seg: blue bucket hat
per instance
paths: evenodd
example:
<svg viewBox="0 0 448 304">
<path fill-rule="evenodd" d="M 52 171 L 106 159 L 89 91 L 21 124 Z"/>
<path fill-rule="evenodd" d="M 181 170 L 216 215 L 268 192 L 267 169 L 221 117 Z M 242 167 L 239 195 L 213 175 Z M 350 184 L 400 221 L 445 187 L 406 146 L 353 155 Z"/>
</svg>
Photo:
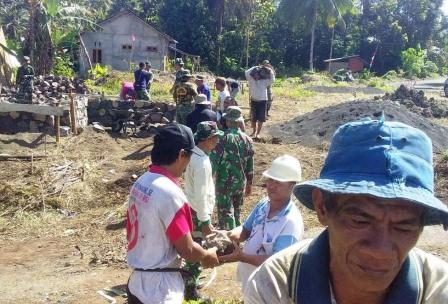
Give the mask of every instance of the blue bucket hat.
<svg viewBox="0 0 448 304">
<path fill-rule="evenodd" d="M 434 196 L 434 177 L 432 155 L 432 143 L 429 137 L 422 131 L 399 122 L 387 122 L 383 120 L 372 120 L 368 119 L 345 124 L 337 129 L 333 137 L 329 152 L 318 179 L 301 183 L 294 188 L 294 194 L 300 202 L 310 209 L 314 209 L 311 192 L 315 187 L 331 193 L 342 194 L 360 194 L 373 196 L 386 199 L 401 199 L 425 207 L 424 225 L 443 224 L 446 230 L 448 226 L 448 207 Z"/>
</svg>

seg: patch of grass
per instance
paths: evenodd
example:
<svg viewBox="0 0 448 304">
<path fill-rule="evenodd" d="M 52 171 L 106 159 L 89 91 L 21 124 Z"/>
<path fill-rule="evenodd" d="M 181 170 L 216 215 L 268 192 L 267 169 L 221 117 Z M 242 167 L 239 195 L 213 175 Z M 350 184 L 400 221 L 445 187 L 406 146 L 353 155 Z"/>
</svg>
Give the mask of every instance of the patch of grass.
<svg viewBox="0 0 448 304">
<path fill-rule="evenodd" d="M 151 86 L 150 92 L 151 96 L 154 101 L 167 100 L 172 100 L 172 94 L 169 92 L 172 86 L 172 83 L 162 82 L 153 82 Z"/>
<path fill-rule="evenodd" d="M 360 83 L 367 85 L 367 86 L 377 88 L 387 92 L 390 92 L 394 90 L 394 88 L 390 86 L 388 86 L 383 78 L 374 76 L 368 79 L 360 79 Z"/>
<path fill-rule="evenodd" d="M 275 96 L 293 99 L 297 99 L 307 97 L 311 97 L 315 95 L 315 93 L 306 89 L 299 85 L 288 85 L 284 86 L 280 86 L 274 87 L 272 89 L 274 97 Z"/>
<path fill-rule="evenodd" d="M 441 156 L 441 162 L 448 163 L 448 150 L 447 150 L 443 152 Z"/>
<path fill-rule="evenodd" d="M 112 96 L 119 96 L 121 88 L 121 84 L 123 81 L 128 82 L 134 82 L 134 77 L 132 72 L 123 72 L 112 70 L 108 75 L 102 83 L 95 84 L 95 80 L 86 80 L 86 84 L 90 91 L 96 93 Z M 163 100 L 172 100 L 172 94 L 168 91 L 172 88 L 172 83 L 161 81 L 154 81 L 151 86 L 150 92 L 152 99 L 156 101 Z"/>
</svg>

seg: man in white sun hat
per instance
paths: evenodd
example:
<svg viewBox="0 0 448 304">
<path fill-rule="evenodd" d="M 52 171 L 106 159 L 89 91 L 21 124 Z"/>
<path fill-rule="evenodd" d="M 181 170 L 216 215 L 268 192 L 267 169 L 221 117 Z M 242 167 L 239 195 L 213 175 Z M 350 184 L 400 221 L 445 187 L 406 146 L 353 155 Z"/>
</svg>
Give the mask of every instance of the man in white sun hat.
<svg viewBox="0 0 448 304">
<path fill-rule="evenodd" d="M 298 242 L 303 238 L 304 228 L 302 217 L 300 212 L 291 198 L 293 189 L 296 184 L 301 181 L 301 169 L 300 162 L 294 157 L 288 155 L 284 155 L 275 159 L 268 170 L 263 173 L 266 183 L 266 187 L 268 196 L 260 200 L 243 225 L 228 232 L 228 237 L 235 242 L 235 251 L 228 255 L 220 256 L 220 262 L 239 262 L 238 269 L 238 278 L 242 283 L 243 292 L 249 277 L 256 268 L 272 255 Z M 242 242 L 246 242 L 242 250 L 236 245 Z"/>
</svg>

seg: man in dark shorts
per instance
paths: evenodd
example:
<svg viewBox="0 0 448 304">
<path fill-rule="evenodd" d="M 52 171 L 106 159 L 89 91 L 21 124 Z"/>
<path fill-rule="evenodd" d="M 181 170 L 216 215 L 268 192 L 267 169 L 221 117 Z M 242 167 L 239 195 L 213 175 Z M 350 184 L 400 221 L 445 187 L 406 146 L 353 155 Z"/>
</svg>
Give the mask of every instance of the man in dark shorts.
<svg viewBox="0 0 448 304">
<path fill-rule="evenodd" d="M 262 80 L 260 73 L 261 69 L 258 65 L 249 69 L 245 73 L 245 75 L 249 85 L 250 96 L 251 114 L 251 122 L 253 131 L 251 135 L 256 137 L 254 138 L 258 138 L 263 124 L 266 120 L 267 102 L 268 101 L 267 88 L 274 83 L 275 79 L 275 75 L 271 68 L 267 67 L 263 67 L 263 69 L 267 70 L 269 74 L 267 78 Z"/>
</svg>

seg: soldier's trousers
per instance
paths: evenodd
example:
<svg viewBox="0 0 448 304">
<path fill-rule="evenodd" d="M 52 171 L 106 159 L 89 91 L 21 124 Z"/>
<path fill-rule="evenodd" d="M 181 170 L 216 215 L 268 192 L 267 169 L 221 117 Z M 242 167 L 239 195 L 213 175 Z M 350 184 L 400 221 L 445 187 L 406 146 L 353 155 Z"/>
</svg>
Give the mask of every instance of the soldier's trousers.
<svg viewBox="0 0 448 304">
<path fill-rule="evenodd" d="M 148 91 L 146 90 L 136 90 L 136 98 L 137 100 L 141 100 L 150 101 L 150 95 Z"/>
<path fill-rule="evenodd" d="M 184 268 L 192 274 L 192 277 L 189 277 L 186 281 L 186 288 L 187 290 L 189 286 L 191 288 L 196 288 L 199 286 L 200 282 L 199 283 L 199 278 L 202 272 L 202 267 L 200 262 L 195 263 L 189 262 L 187 262 L 185 267 Z M 202 232 L 199 226 L 199 221 L 195 212 L 192 209 L 192 214 L 193 226 L 194 230 L 193 233 L 193 237 L 194 241 L 201 245 L 202 241 Z"/>
<path fill-rule="evenodd" d="M 186 125 L 186 119 L 189 114 L 194 110 L 194 106 L 193 104 L 185 103 L 181 103 L 177 105 L 176 110 L 176 119 L 177 123 L 181 124 Z"/>
<path fill-rule="evenodd" d="M 241 207 L 243 203 L 244 195 L 244 191 L 239 191 L 232 193 L 224 190 L 222 191 L 217 191 L 216 198 L 218 217 L 219 228 L 226 230 L 231 230 L 241 225 L 240 219 Z"/>
</svg>

